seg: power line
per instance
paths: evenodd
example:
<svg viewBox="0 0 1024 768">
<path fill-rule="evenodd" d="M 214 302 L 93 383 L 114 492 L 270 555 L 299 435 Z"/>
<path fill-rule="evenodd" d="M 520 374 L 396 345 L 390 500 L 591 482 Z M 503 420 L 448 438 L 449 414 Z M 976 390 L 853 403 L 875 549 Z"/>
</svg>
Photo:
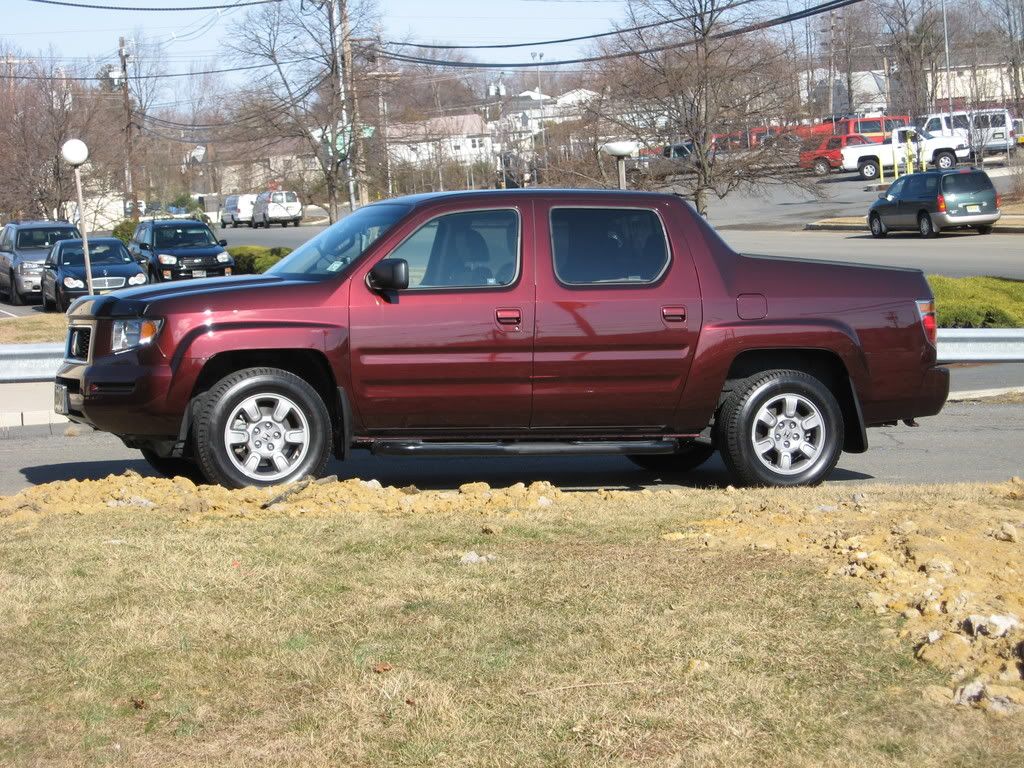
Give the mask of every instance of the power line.
<svg viewBox="0 0 1024 768">
<path fill-rule="evenodd" d="M 142 80 L 187 77 L 214 74 L 219 74 L 273 67 L 280 65 L 284 66 L 316 60 L 318 57 L 305 57 L 303 58 L 283 61 L 190 72 L 168 73 L 158 73 L 131 75 L 129 79 Z M 54 79 L 59 79 L 67 81 L 90 82 L 100 78 L 94 77 L 69 76 L 11 75 L 0 72 L 0 80 L 41 81 L 48 81 Z"/>
<path fill-rule="evenodd" d="M 639 50 L 630 50 L 607 55 L 552 61 L 530 61 L 495 63 L 481 63 L 408 56 L 378 49 L 374 52 L 381 58 L 406 63 L 468 69 L 494 70 L 535 68 L 601 62 L 667 51 L 687 47 L 690 43 L 685 42 L 681 43 L 677 42 Z M 706 37 L 709 40 L 720 40 L 801 20 L 859 3 L 864 0 L 832 0 L 825 3 L 762 22 L 755 23 Z"/>
<path fill-rule="evenodd" d="M 142 12 L 177 12 L 200 11 L 228 9 L 239 7 L 278 3 L 283 0 L 246 0 L 228 5 L 213 5 L 162 7 L 116 6 L 72 2 L 65 0 L 27 0 L 31 2 L 41 4 L 95 10 Z"/>
<path fill-rule="evenodd" d="M 613 30 L 605 32 L 558 39 L 515 43 L 496 44 L 460 45 L 446 44 L 422 44 L 410 42 L 394 41 L 384 41 L 386 45 L 438 50 L 461 50 L 504 49 L 534 47 L 600 39 L 605 37 L 623 35 L 666 25 L 699 18 L 702 14 L 690 14 L 626 28 Z M 723 12 L 761 0 L 736 0 L 738 1 L 719 8 L 715 12 Z"/>
</svg>

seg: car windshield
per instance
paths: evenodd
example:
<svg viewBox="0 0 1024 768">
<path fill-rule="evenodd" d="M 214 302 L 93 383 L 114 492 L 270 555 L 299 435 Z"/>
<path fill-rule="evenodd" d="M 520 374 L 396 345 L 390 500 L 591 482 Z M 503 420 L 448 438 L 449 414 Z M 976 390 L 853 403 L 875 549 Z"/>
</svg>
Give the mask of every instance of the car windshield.
<svg viewBox="0 0 1024 768">
<path fill-rule="evenodd" d="M 81 237 L 76 229 L 67 227 L 59 228 L 40 228 L 23 229 L 18 232 L 16 247 L 20 249 L 39 248 L 50 248 L 58 241 L 67 239 Z"/>
<path fill-rule="evenodd" d="M 390 203 L 367 206 L 346 217 L 304 244 L 268 270 L 269 274 L 300 276 L 314 278 L 328 277 L 339 273 L 356 260 L 374 242 L 410 211 L 410 206 Z"/>
<path fill-rule="evenodd" d="M 133 260 L 122 244 L 118 243 L 114 244 L 108 243 L 90 243 L 90 261 L 92 266 L 130 264 Z M 62 247 L 60 253 L 60 263 L 64 266 L 84 266 L 84 255 L 82 246 L 78 244 L 73 245 L 69 244 Z"/>
<path fill-rule="evenodd" d="M 973 172 L 971 173 L 957 173 L 945 175 L 942 182 L 943 193 L 951 195 L 995 191 L 992 183 L 987 174 Z"/>
<path fill-rule="evenodd" d="M 217 241 L 207 227 L 203 225 L 183 225 L 179 226 L 167 226 L 154 228 L 155 244 L 156 248 L 175 248 L 217 245 Z"/>
</svg>

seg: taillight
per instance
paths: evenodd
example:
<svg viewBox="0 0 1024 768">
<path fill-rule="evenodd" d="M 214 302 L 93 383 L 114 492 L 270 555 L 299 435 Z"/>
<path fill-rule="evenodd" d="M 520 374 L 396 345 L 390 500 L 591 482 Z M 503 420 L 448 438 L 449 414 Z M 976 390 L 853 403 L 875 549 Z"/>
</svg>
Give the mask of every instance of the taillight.
<svg viewBox="0 0 1024 768">
<path fill-rule="evenodd" d="M 1000 194 L 996 191 L 995 204 L 995 205 L 997 209 L 1001 208 L 1001 198 Z"/>
<path fill-rule="evenodd" d="M 935 347 L 937 340 L 937 323 L 934 298 L 926 300 L 917 300 L 916 304 L 919 314 L 922 326 L 928 343 Z"/>
<path fill-rule="evenodd" d="M 936 200 L 936 203 L 938 212 L 946 212 L 946 203 L 943 195 L 939 194 Z"/>
</svg>

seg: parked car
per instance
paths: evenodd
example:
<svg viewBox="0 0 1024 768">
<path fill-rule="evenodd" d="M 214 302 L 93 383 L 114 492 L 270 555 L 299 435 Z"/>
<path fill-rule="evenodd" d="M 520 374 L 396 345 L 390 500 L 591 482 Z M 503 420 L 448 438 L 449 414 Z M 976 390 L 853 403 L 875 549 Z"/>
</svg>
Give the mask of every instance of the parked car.
<svg viewBox="0 0 1024 768">
<path fill-rule="evenodd" d="M 824 176 L 842 167 L 842 158 L 841 151 L 844 147 L 862 145 L 871 143 L 863 136 L 855 134 L 823 137 L 819 140 L 813 139 L 809 149 L 805 149 L 800 152 L 798 164 L 800 168 L 813 170 L 815 175 Z"/>
<path fill-rule="evenodd" d="M 889 231 L 904 230 L 918 231 L 922 237 L 934 237 L 947 228 L 974 228 L 980 234 L 989 234 L 1000 217 L 1000 197 L 987 174 L 983 170 L 966 169 L 947 171 L 935 170 L 907 175 L 896 180 L 870 207 L 867 219 L 873 237 L 884 237 Z"/>
<path fill-rule="evenodd" d="M 187 474 L 232 487 L 276 485 L 323 472 L 329 456 L 347 458 L 355 447 L 381 454 L 459 456 L 618 454 L 660 472 L 681 472 L 699 465 L 717 450 L 736 479 L 749 484 L 785 486 L 821 482 L 844 451 L 866 451 L 866 428 L 938 413 L 948 394 L 948 371 L 936 365 L 936 325 L 932 292 L 921 271 L 737 254 L 685 201 L 674 195 L 636 192 L 531 189 L 418 195 L 366 205 L 308 241 L 264 274 L 194 284 L 146 286 L 76 301 L 70 309 L 66 360 L 55 377 L 55 404 L 74 421 L 116 434 L 164 474 Z M 710 444 L 698 438 L 710 426 Z"/>
<path fill-rule="evenodd" d="M 25 221 L 8 223 L 0 234 L 0 288 L 12 305 L 20 305 L 40 295 L 43 264 L 52 246 L 60 240 L 80 237 L 78 229 L 68 222 L 50 221 Z"/>
<path fill-rule="evenodd" d="M 224 205 L 221 210 L 220 223 L 222 228 L 229 225 L 236 229 L 241 224 L 251 225 L 253 210 L 257 195 L 253 194 L 242 194 L 238 195 L 230 195 L 225 198 Z"/>
<path fill-rule="evenodd" d="M 69 239 L 56 242 L 45 260 L 41 283 L 41 295 L 44 312 L 57 308 L 64 313 L 74 299 L 87 294 L 87 285 L 83 243 L 82 239 Z M 148 271 L 134 259 L 118 238 L 96 238 L 88 240 L 94 293 L 100 295 L 129 286 L 143 285 L 148 282 Z"/>
<path fill-rule="evenodd" d="M 197 220 L 165 219 L 140 222 L 127 246 L 133 257 L 147 267 L 151 282 L 231 275 L 235 265 L 233 259 L 226 249 L 227 240 L 217 240 L 207 224 Z"/>
<path fill-rule="evenodd" d="M 303 208 L 298 196 L 295 192 L 287 191 L 268 191 L 259 194 L 254 204 L 252 215 L 252 226 L 257 227 L 268 227 L 273 223 L 280 223 L 283 227 L 290 223 L 297 227 L 302 219 Z"/>
<path fill-rule="evenodd" d="M 954 168 L 958 162 L 969 157 L 971 151 L 965 140 L 957 136 L 947 137 L 933 135 L 920 128 L 900 128 L 893 131 L 892 136 L 880 144 L 848 146 L 841 150 L 842 171 L 857 171 L 862 179 L 873 180 L 878 178 L 883 168 L 894 168 L 897 162 L 902 166 L 906 163 L 908 145 L 913 167 L 918 167 L 923 157 L 925 163 L 944 170 Z"/>
<path fill-rule="evenodd" d="M 1008 110 L 1004 108 L 967 111 L 942 112 L 916 117 L 915 124 L 935 135 L 956 136 L 964 139 L 974 154 L 993 153 L 1005 153 L 1016 146 L 1017 135 L 1014 129 L 1014 121 Z"/>
</svg>

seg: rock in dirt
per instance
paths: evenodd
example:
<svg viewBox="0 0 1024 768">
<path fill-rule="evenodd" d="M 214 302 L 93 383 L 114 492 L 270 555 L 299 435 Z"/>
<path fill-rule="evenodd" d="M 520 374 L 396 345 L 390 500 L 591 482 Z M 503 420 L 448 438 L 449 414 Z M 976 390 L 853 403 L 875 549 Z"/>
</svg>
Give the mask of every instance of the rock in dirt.
<svg viewBox="0 0 1024 768">
<path fill-rule="evenodd" d="M 469 565 L 486 564 L 495 560 L 496 556 L 493 554 L 480 555 L 474 551 L 469 551 L 461 557 L 460 562 L 463 565 Z"/>
<path fill-rule="evenodd" d="M 994 614 L 988 616 L 973 614 L 965 619 L 963 623 L 964 630 L 975 636 L 983 635 L 994 638 L 1002 637 L 1021 627 L 1021 623 L 1017 616 Z"/>
<path fill-rule="evenodd" d="M 926 643 L 919 648 L 916 654 L 917 658 L 932 664 L 942 669 L 953 670 L 961 668 L 969 661 L 971 653 L 971 642 L 960 634 L 944 632 L 935 641 Z"/>
<path fill-rule="evenodd" d="M 1004 522 L 999 529 L 994 535 L 997 540 L 1006 542 L 1015 543 L 1018 541 L 1019 534 L 1016 528 L 1012 523 Z"/>
</svg>

